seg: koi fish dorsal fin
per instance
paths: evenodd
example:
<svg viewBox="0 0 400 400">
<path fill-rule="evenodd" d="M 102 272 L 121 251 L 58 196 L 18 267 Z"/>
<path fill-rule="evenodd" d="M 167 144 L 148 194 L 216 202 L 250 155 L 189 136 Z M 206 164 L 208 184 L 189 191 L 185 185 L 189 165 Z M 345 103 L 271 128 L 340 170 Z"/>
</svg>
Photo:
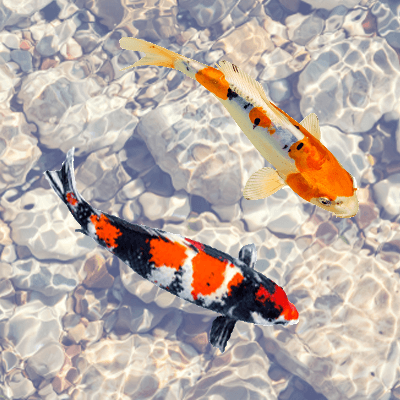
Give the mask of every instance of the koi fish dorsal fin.
<svg viewBox="0 0 400 400">
<path fill-rule="evenodd" d="M 243 246 L 239 252 L 239 259 L 243 262 L 250 268 L 255 268 L 255 264 L 257 259 L 257 252 L 254 243 Z"/>
<path fill-rule="evenodd" d="M 280 177 L 277 171 L 269 167 L 265 167 L 252 174 L 245 186 L 243 194 L 244 197 L 249 200 L 256 200 L 265 198 L 271 195 L 286 185 L 285 181 Z"/>
<path fill-rule="evenodd" d="M 249 101 L 254 100 L 262 101 L 269 105 L 269 101 L 266 96 L 262 85 L 249 75 L 243 71 L 235 65 L 225 60 L 221 60 L 219 66 L 217 63 L 216 67 L 224 74 L 226 80 L 235 87 L 235 91 L 241 96 L 245 98 L 248 97 Z"/>
<path fill-rule="evenodd" d="M 316 138 L 316 139 L 321 140 L 321 134 L 319 125 L 319 121 L 317 116 L 315 113 L 311 113 L 303 119 L 300 124 L 301 125 L 312 135 Z"/>
<path fill-rule="evenodd" d="M 249 75 L 233 64 L 225 60 L 221 60 L 219 66 L 217 63 L 216 67 L 224 74 L 225 78 L 230 84 L 234 86 L 234 90 L 241 96 L 249 101 L 255 106 L 265 106 L 274 117 L 274 122 L 281 126 L 284 126 L 289 123 L 288 118 L 274 107 L 266 95 L 262 85 Z"/>
</svg>

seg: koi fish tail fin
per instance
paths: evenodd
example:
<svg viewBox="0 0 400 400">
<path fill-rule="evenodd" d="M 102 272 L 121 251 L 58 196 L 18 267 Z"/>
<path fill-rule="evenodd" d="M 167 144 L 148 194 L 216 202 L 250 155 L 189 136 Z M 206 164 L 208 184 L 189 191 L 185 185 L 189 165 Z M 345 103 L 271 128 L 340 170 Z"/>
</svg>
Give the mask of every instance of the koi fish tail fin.
<svg viewBox="0 0 400 400">
<path fill-rule="evenodd" d="M 140 39 L 129 37 L 124 37 L 120 39 L 120 44 L 121 48 L 128 50 L 144 52 L 146 55 L 138 61 L 131 65 L 122 69 L 123 70 L 138 66 L 145 65 L 149 65 L 162 66 L 170 68 L 175 68 L 175 61 L 182 59 L 188 59 L 187 58 L 174 52 L 149 42 Z"/>
<path fill-rule="evenodd" d="M 75 197 L 78 202 L 78 197 L 81 198 L 79 194 L 76 189 L 74 173 L 73 166 L 73 157 L 74 147 L 68 151 L 65 162 L 63 164 L 61 169 L 56 171 L 45 171 L 45 175 L 51 186 L 56 193 L 64 203 L 68 205 L 72 201 L 67 198 L 70 197 Z"/>
<path fill-rule="evenodd" d="M 74 147 L 68 151 L 68 153 L 61 169 L 56 171 L 45 171 L 45 175 L 51 186 L 55 192 L 68 207 L 73 216 L 82 227 L 86 227 L 86 221 L 83 220 L 87 213 L 82 211 L 87 211 L 92 212 L 92 208 L 82 197 L 77 190 L 76 187 L 74 172 L 73 159 Z M 80 212 L 76 212 L 79 208 Z"/>
</svg>

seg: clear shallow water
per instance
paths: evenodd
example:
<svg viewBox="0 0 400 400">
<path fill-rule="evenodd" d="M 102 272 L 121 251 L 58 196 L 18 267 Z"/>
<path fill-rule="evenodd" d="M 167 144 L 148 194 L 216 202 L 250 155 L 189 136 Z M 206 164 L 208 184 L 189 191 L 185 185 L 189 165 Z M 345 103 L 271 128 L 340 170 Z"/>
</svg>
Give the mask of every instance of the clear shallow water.
<svg viewBox="0 0 400 400">
<path fill-rule="evenodd" d="M 399 56 L 400 43 L 399 8 L 396 2 L 336 1 L 168 1 L 71 3 L 42 1 L 2 2 L 0 42 L 0 332 L 1 360 L 0 389 L 4 398 L 39 399 L 292 399 L 400 399 L 398 358 L 400 149 Z M 79 227 L 45 181 L 43 171 L 59 169 L 67 151 L 74 146 L 78 190 L 94 207 L 132 221 L 190 237 L 236 256 L 241 246 L 253 242 L 259 251 L 256 268 L 283 287 L 301 314 L 299 325 L 288 327 L 260 327 L 238 322 L 224 354 L 208 345 L 208 334 L 215 314 L 184 302 L 146 282 L 96 244 L 74 230 Z M 210 65 L 222 59 L 230 60 L 262 83 L 269 97 L 297 121 L 314 111 L 321 123 L 322 141 L 358 181 L 360 210 L 355 218 L 339 220 L 303 201 L 289 189 L 283 189 L 264 201 L 245 201 L 241 193 L 250 174 L 267 165 L 212 94 L 178 72 L 156 67 L 143 67 L 123 72 L 119 70 L 137 60 L 140 54 L 121 50 L 117 42 L 123 35 L 146 39 Z"/>
</svg>

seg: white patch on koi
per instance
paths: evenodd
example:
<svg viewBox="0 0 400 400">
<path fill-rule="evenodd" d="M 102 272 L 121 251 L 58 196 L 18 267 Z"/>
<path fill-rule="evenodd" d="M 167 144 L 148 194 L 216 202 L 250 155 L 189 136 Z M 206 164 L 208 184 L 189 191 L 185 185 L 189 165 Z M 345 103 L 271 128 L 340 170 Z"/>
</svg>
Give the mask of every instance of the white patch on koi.
<svg viewBox="0 0 400 400">
<path fill-rule="evenodd" d="M 96 232 L 96 228 L 95 225 L 91 222 L 90 218 L 88 218 L 87 227 L 87 229 L 89 236 L 96 240 L 99 240 L 99 238 Z M 109 250 L 111 250 L 110 247 Z"/>
<path fill-rule="evenodd" d="M 186 251 L 185 252 L 186 258 L 181 268 L 181 281 L 180 285 L 183 290 L 176 295 L 181 298 L 188 301 L 193 302 L 195 301 L 192 294 L 193 288 L 193 267 L 192 260 L 198 253 L 187 246 L 186 239 L 179 235 L 170 236 L 167 232 L 162 235 L 173 242 L 179 243 L 186 247 Z M 211 294 L 207 295 L 198 294 L 197 298 L 204 301 L 204 306 L 207 307 L 214 302 L 222 304 L 224 303 L 223 298 L 228 292 L 228 284 L 237 273 L 243 274 L 242 273 L 241 269 L 228 261 L 224 274 L 224 280 L 220 286 Z M 168 278 L 164 278 L 166 283 L 162 283 L 163 280 L 159 273 L 155 273 L 160 267 L 154 269 L 148 279 L 152 281 L 152 282 L 157 281 L 157 285 L 169 286 L 175 278 L 176 274 L 176 270 L 168 267 L 161 267 L 163 272 L 168 270 Z"/>
<path fill-rule="evenodd" d="M 176 270 L 173 268 L 165 266 L 160 266 L 162 267 L 154 267 L 151 274 L 148 279 L 158 286 L 166 287 L 168 286 L 174 281 L 175 277 Z"/>
<path fill-rule="evenodd" d="M 278 324 L 283 326 L 297 324 L 299 320 L 286 320 L 284 316 L 282 315 L 281 314 L 278 318 L 271 320 L 273 321 L 269 321 L 265 319 L 259 314 L 256 312 L 252 312 L 251 315 L 253 319 L 253 323 L 256 325 L 270 326 L 274 325 L 278 325 Z"/>
<path fill-rule="evenodd" d="M 288 149 L 289 151 L 291 145 L 297 142 L 298 140 L 291 132 L 281 127 L 279 127 L 273 126 L 275 127 L 275 131 L 273 135 L 276 135 L 276 138 L 280 144 L 282 150 L 288 152 Z"/>
<path fill-rule="evenodd" d="M 201 70 L 207 67 L 206 65 L 200 63 L 193 60 L 177 59 L 179 60 L 176 60 L 174 65 L 175 69 L 183 73 L 192 79 L 196 80 L 196 73 Z"/>
<path fill-rule="evenodd" d="M 163 235 L 164 237 L 172 242 L 180 243 L 186 248 L 185 253 L 186 258 L 181 268 L 181 281 L 180 285 L 183 290 L 177 294 L 177 296 L 187 301 L 194 302 L 194 299 L 192 295 L 193 288 L 192 284 L 193 280 L 193 269 L 192 260 L 198 253 L 194 250 L 188 247 L 184 237 L 180 235 L 176 234 L 172 236 L 167 233 L 169 232 L 164 232 Z M 153 282 L 157 281 L 157 285 L 162 284 L 163 286 L 167 286 L 172 283 L 176 276 L 176 270 L 172 268 L 162 267 L 164 272 L 164 268 L 168 268 L 168 275 L 171 280 L 166 284 L 161 283 L 163 280 L 156 271 L 159 267 L 155 267 L 152 272 L 149 276 L 148 279 Z"/>
<path fill-rule="evenodd" d="M 193 267 L 192 260 L 198 253 L 190 248 L 187 248 L 186 251 L 187 259 L 186 257 L 185 261 L 182 266 L 181 285 L 183 290 L 177 295 L 182 299 L 193 302 L 195 301 L 192 294 L 193 288 L 192 284 L 193 282 Z M 181 244 L 185 245 L 183 242 Z"/>
<path fill-rule="evenodd" d="M 289 157 L 287 149 L 283 149 L 286 143 L 296 143 L 299 139 L 297 136 L 304 138 L 303 134 L 291 125 L 293 129 L 296 129 L 296 135 L 294 135 L 288 127 L 277 125 L 274 120 L 277 118 L 270 112 L 266 114 L 271 120 L 272 123 L 270 127 L 275 129 L 275 133 L 271 135 L 268 128 L 263 128 L 259 126 L 253 129 L 253 124 L 250 119 L 249 114 L 253 107 L 257 107 L 257 104 L 253 104 L 251 100 L 242 97 L 238 95 L 230 100 L 220 100 L 225 107 L 248 138 L 264 158 L 273 165 L 277 169 L 285 174 L 298 172 L 293 159 Z M 244 107 L 249 104 L 246 109 Z"/>
</svg>

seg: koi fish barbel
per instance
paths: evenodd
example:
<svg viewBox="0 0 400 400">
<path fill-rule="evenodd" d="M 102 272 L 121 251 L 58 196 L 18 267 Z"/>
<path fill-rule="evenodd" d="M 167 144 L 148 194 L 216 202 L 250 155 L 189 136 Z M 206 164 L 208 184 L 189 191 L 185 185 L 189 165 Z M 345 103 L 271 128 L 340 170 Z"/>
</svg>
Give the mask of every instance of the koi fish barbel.
<svg viewBox="0 0 400 400">
<path fill-rule="evenodd" d="M 225 107 L 248 138 L 264 158 L 277 169 L 265 167 L 252 174 L 243 190 L 244 197 L 249 200 L 255 200 L 265 198 L 287 185 L 303 199 L 342 218 L 354 217 L 358 211 L 357 189 L 355 180 L 342 166 L 328 149 L 320 141 L 321 135 L 317 116 L 313 112 L 304 118 L 300 124 L 269 100 L 260 84 L 234 64 L 223 60 L 215 68 L 185 57 L 152 43 L 136 38 L 122 37 L 119 45 L 124 49 L 144 52 L 146 55 L 134 64 L 123 69 L 144 65 L 162 66 L 178 70 L 198 82 L 213 94 Z"/>
<path fill-rule="evenodd" d="M 256 261 L 256 250 L 254 244 L 246 245 L 240 250 L 238 259 L 211 247 L 181 236 L 144 226 L 130 223 L 124 220 L 97 210 L 88 204 L 77 191 L 74 177 L 73 156 L 73 148 L 68 153 L 61 169 L 57 171 L 46 171 L 45 176 L 56 193 L 67 206 L 74 218 L 82 226 L 78 231 L 90 237 L 120 259 L 141 276 L 163 289 L 178 297 L 194 304 L 221 314 L 213 322 L 210 334 L 210 343 L 223 352 L 237 320 L 262 325 L 279 325 L 297 324 L 299 315 L 294 305 L 290 303 L 284 290 L 262 274 L 254 269 Z"/>
</svg>

